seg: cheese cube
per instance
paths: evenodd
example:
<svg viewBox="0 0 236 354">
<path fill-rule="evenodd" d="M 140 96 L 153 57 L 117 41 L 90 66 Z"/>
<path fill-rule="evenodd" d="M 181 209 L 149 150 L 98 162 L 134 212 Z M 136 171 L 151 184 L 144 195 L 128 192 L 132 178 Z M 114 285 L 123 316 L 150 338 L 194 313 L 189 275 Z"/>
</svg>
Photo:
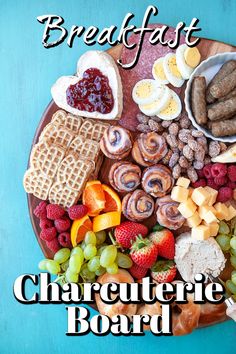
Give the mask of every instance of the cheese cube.
<svg viewBox="0 0 236 354">
<path fill-rule="evenodd" d="M 218 220 L 214 213 L 212 211 L 208 211 L 204 217 L 204 220 L 207 221 L 205 222 L 209 224 L 214 222 L 218 222 Z"/>
<path fill-rule="evenodd" d="M 197 207 L 194 203 L 191 198 L 188 198 L 187 201 L 184 202 L 179 204 L 178 209 L 181 214 L 186 218 L 188 218 L 192 216 L 195 212 L 197 208 Z"/>
<path fill-rule="evenodd" d="M 214 207 L 212 206 L 207 205 L 203 205 L 204 206 L 200 206 L 198 209 L 199 214 L 202 219 L 205 220 L 205 218 L 206 214 L 210 211 L 214 214 L 216 214 L 216 211 Z"/>
<path fill-rule="evenodd" d="M 180 186 L 176 186 L 172 188 L 171 196 L 172 200 L 179 202 L 179 203 L 184 202 L 188 199 L 188 195 L 189 193 L 188 189 L 185 188 Z"/>
<path fill-rule="evenodd" d="M 198 205 L 199 206 L 203 206 L 201 205 L 207 204 L 210 197 L 210 196 L 209 192 L 202 187 L 199 187 L 195 189 L 194 190 L 191 197 L 194 203 Z"/>
<path fill-rule="evenodd" d="M 187 225 L 191 228 L 198 226 L 200 223 L 201 225 L 202 219 L 200 217 L 198 212 L 196 211 L 192 216 L 187 219 Z"/>
<path fill-rule="evenodd" d="M 229 216 L 228 207 L 223 203 L 219 202 L 215 204 L 214 207 L 216 210 L 216 217 L 220 220 L 227 220 L 227 219 Z"/>
<path fill-rule="evenodd" d="M 210 187 L 207 186 L 203 188 L 208 192 L 210 196 L 208 200 L 208 205 L 211 206 L 214 204 L 215 204 L 218 193 L 218 191 Z"/>
<path fill-rule="evenodd" d="M 208 224 L 204 221 L 203 220 L 203 224 L 207 226 L 209 226 L 210 230 L 210 233 L 212 237 L 217 236 L 219 229 L 219 224 L 216 222 L 215 222 Z"/>
<path fill-rule="evenodd" d="M 188 188 L 190 184 L 190 180 L 184 177 L 179 177 L 176 183 L 176 185 L 181 187 Z"/>
<path fill-rule="evenodd" d="M 192 229 L 191 234 L 192 238 L 196 239 L 197 240 L 204 240 L 208 239 L 211 235 L 210 231 L 210 227 L 205 225 L 200 225 Z"/>
<path fill-rule="evenodd" d="M 224 220 L 228 221 L 232 219 L 236 216 L 236 210 L 231 204 L 228 208 L 228 217 Z"/>
</svg>

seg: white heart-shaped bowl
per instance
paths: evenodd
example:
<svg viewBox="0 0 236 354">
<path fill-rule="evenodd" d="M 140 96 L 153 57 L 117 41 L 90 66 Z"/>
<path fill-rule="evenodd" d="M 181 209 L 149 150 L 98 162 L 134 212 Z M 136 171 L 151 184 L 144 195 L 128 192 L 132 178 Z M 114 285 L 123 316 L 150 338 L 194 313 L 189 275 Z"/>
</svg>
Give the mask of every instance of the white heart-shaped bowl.
<svg viewBox="0 0 236 354">
<path fill-rule="evenodd" d="M 220 53 L 210 57 L 206 60 L 202 61 L 200 65 L 195 69 L 191 75 L 189 80 L 187 83 L 185 93 L 185 106 L 188 116 L 192 123 L 194 127 L 203 132 L 205 136 L 214 140 L 225 142 L 232 143 L 236 142 L 236 135 L 232 136 L 222 137 L 214 137 L 209 130 L 199 125 L 196 121 L 192 113 L 191 104 L 191 89 L 193 78 L 197 76 L 205 76 L 207 84 L 208 84 L 224 63 L 230 60 L 236 60 L 236 52 L 228 52 L 224 53 Z"/>
</svg>

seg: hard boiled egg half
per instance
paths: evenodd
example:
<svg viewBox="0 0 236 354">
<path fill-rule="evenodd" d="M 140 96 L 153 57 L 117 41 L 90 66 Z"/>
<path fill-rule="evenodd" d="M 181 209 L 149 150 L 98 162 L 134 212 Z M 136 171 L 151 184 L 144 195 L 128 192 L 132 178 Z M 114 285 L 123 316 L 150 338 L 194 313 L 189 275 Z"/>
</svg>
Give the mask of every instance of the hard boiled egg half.
<svg viewBox="0 0 236 354">
<path fill-rule="evenodd" d="M 192 48 L 188 47 L 186 44 L 182 44 L 184 45 L 179 46 L 176 51 L 176 61 L 178 69 L 181 75 L 185 80 L 189 79 L 195 67 L 199 64 L 201 57 L 199 52 L 197 48 L 196 47 Z"/>
</svg>

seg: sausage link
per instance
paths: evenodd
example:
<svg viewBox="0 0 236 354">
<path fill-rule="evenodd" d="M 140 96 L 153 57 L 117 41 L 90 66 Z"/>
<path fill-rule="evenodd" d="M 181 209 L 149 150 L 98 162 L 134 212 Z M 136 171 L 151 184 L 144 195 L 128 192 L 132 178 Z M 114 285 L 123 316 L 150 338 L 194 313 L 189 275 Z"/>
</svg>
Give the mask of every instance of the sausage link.
<svg viewBox="0 0 236 354">
<path fill-rule="evenodd" d="M 199 76 L 194 78 L 192 83 L 191 100 L 191 104 L 194 116 L 196 120 L 196 121 L 199 125 L 203 125 L 207 123 L 207 115 L 206 100 L 205 96 L 206 92 L 206 81 L 205 77 L 201 76 Z"/>
</svg>

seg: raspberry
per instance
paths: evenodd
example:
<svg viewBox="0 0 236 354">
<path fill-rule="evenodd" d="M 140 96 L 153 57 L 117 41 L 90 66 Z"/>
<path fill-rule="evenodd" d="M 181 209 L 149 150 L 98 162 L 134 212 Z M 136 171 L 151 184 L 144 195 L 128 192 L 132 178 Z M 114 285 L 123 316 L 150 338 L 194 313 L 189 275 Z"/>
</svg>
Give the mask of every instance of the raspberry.
<svg viewBox="0 0 236 354">
<path fill-rule="evenodd" d="M 204 178 L 205 177 L 203 169 L 199 170 L 197 170 L 198 177 L 200 178 Z"/>
<path fill-rule="evenodd" d="M 207 184 L 205 179 L 203 178 L 201 178 L 196 181 L 197 182 L 192 183 L 192 187 L 195 188 L 201 187 L 205 187 L 206 185 Z"/>
<path fill-rule="evenodd" d="M 70 235 L 68 232 L 64 232 L 59 234 L 58 239 L 59 244 L 63 247 L 72 248 L 71 240 Z"/>
<path fill-rule="evenodd" d="M 204 166 L 203 169 L 203 173 L 204 175 L 207 179 L 212 178 L 212 174 L 211 170 L 212 164 L 208 164 Z"/>
<path fill-rule="evenodd" d="M 39 224 L 41 229 L 45 229 L 53 227 L 53 222 L 50 220 L 46 218 L 44 219 L 40 219 L 40 224 Z"/>
<path fill-rule="evenodd" d="M 214 180 L 214 178 L 211 178 L 207 180 L 207 186 L 208 186 L 214 189 L 218 190 L 219 189 L 219 185 L 216 184 Z"/>
<path fill-rule="evenodd" d="M 47 247 L 55 254 L 60 248 L 61 250 L 61 247 L 59 243 L 57 238 L 52 239 L 54 240 L 48 241 L 46 243 Z"/>
<path fill-rule="evenodd" d="M 218 163 L 216 163 L 212 165 L 211 169 L 212 177 L 221 177 L 226 176 L 227 172 L 227 168 L 226 164 Z"/>
<path fill-rule="evenodd" d="M 65 210 L 60 206 L 55 204 L 51 204 L 47 205 L 47 218 L 51 220 L 54 220 L 59 219 L 65 214 Z"/>
<path fill-rule="evenodd" d="M 88 212 L 88 207 L 85 205 L 73 205 L 75 206 L 71 206 L 68 210 L 68 213 L 71 220 L 74 220 L 79 219 L 85 216 Z"/>
<path fill-rule="evenodd" d="M 214 182 L 217 184 L 215 185 L 222 186 L 226 185 L 228 181 L 228 177 L 226 176 L 222 176 L 220 177 L 216 177 L 214 178 Z"/>
<path fill-rule="evenodd" d="M 232 165 L 228 167 L 228 176 L 231 182 L 236 182 L 236 165 Z"/>
<path fill-rule="evenodd" d="M 232 189 L 236 189 L 236 183 L 234 182 L 228 181 L 227 185 L 226 186 Z"/>
<path fill-rule="evenodd" d="M 54 224 L 56 228 L 59 233 L 66 231 L 69 229 L 71 224 L 70 221 L 69 217 L 65 216 L 63 218 L 55 220 Z"/>
<path fill-rule="evenodd" d="M 142 267 L 134 263 L 133 264 L 129 270 L 129 271 L 133 277 L 137 279 L 141 279 L 144 278 L 147 273 L 148 269 Z"/>
<path fill-rule="evenodd" d="M 33 212 L 35 216 L 41 219 L 45 219 L 47 216 L 47 210 L 46 212 L 47 202 L 45 201 L 41 201 L 36 207 Z"/>
<path fill-rule="evenodd" d="M 54 239 L 57 235 L 57 231 L 55 227 L 51 227 L 49 228 L 43 229 L 40 234 L 40 238 L 46 241 L 50 241 Z"/>
<path fill-rule="evenodd" d="M 218 202 L 222 202 L 222 203 L 227 201 L 231 199 L 232 199 L 233 195 L 233 190 L 231 188 L 227 187 L 221 187 L 218 192 L 217 199 L 216 201 Z"/>
</svg>

